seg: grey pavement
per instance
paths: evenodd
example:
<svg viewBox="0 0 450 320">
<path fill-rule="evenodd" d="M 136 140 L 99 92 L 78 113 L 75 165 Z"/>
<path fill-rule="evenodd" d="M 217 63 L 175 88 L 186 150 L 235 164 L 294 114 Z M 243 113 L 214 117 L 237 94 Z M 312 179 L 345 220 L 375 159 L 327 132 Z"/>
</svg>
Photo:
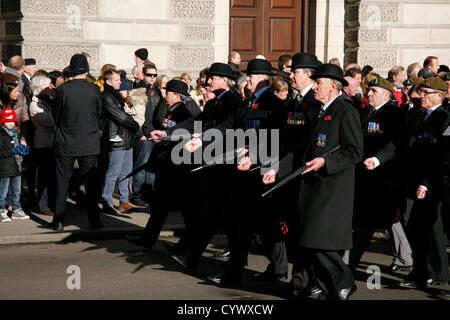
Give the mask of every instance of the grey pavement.
<svg viewBox="0 0 450 320">
<path fill-rule="evenodd" d="M 145 226 L 150 216 L 150 208 L 137 208 L 131 212 L 121 213 L 115 216 L 103 214 L 101 218 L 104 225 L 103 229 L 95 230 L 88 230 L 89 225 L 87 215 L 84 209 L 76 207 L 74 203 L 69 198 L 68 203 L 66 216 L 64 224 L 64 232 L 58 233 L 44 227 L 52 220 L 52 216 L 46 216 L 36 211 L 26 212 L 30 216 L 30 220 L 13 220 L 8 223 L 0 223 L 0 245 L 17 244 L 42 243 L 53 242 L 72 242 L 76 241 L 109 239 L 122 237 L 127 234 L 131 234 L 138 233 Z M 174 231 L 184 227 L 183 220 L 179 212 L 170 212 L 168 218 L 161 234 L 162 237 L 174 235 Z M 114 205 L 119 206 L 118 202 L 115 198 Z"/>
<path fill-rule="evenodd" d="M 267 283 L 261 283 L 253 281 L 251 276 L 264 270 L 268 263 L 259 244 L 253 246 L 249 256 L 249 263 L 245 270 L 243 287 L 236 289 L 224 289 L 216 286 L 207 280 L 207 276 L 221 272 L 223 260 L 212 258 L 212 254 L 222 250 L 227 241 L 225 236 L 216 236 L 205 252 L 197 273 L 192 274 L 172 260 L 170 253 L 162 246 L 163 242 L 175 243 L 179 238 L 169 237 L 160 239 L 151 251 L 134 246 L 122 239 L 84 241 L 61 244 L 49 243 L 45 244 L 13 245 L 0 246 L 0 268 L 5 271 L 5 276 L 0 277 L 0 300 L 131 300 L 233 300 L 237 301 L 254 300 L 284 300 L 288 298 L 275 293 Z M 425 300 L 436 300 L 430 293 L 417 290 L 398 289 L 395 284 L 407 275 L 403 272 L 394 274 L 382 273 L 379 288 L 371 290 L 367 287 L 366 281 L 370 276 L 366 271 L 366 266 L 371 265 L 381 266 L 390 264 L 392 258 L 388 253 L 389 247 L 382 238 L 375 238 L 369 251 L 363 257 L 362 266 L 358 269 L 357 280 L 358 290 L 350 300 Z M 80 289 L 74 288 L 66 284 L 73 284 L 73 271 L 67 270 L 71 266 L 79 267 Z M 288 267 L 292 271 L 292 263 Z"/>
<path fill-rule="evenodd" d="M 220 272 L 221 260 L 212 258 L 212 254 L 223 250 L 227 242 L 225 236 L 216 236 L 205 253 L 198 273 L 194 275 L 186 271 L 170 258 L 171 254 L 164 249 L 162 242 L 177 242 L 176 231 L 184 227 L 180 213 L 174 212 L 170 213 L 162 234 L 153 251 L 143 250 L 128 243 L 123 237 L 127 234 L 137 234 L 145 225 L 149 218 L 149 208 L 138 208 L 129 213 L 120 213 L 115 216 L 102 214 L 103 228 L 99 230 L 87 230 L 88 222 L 85 210 L 78 208 L 69 200 L 64 233 L 57 233 L 44 227 L 53 218 L 34 212 L 29 213 L 31 220 L 14 220 L 9 223 L 0 223 L 0 270 L 9 270 L 8 277 L 0 277 L 0 299 L 114 299 L 137 299 L 238 300 L 278 300 L 287 298 L 273 293 L 266 284 L 256 283 L 251 279 L 251 275 L 264 271 L 268 262 L 264 255 L 260 244 L 254 244 L 249 257 L 249 264 L 246 268 L 243 289 L 220 289 L 207 281 L 207 276 Z M 406 272 L 390 273 L 381 269 L 380 286 L 370 290 L 365 282 L 373 275 L 366 269 L 371 266 L 376 268 L 390 265 L 392 261 L 391 249 L 383 233 L 376 233 L 369 249 L 362 258 L 360 267 L 357 271 L 357 282 L 358 290 L 352 299 L 357 300 L 434 300 L 433 294 L 424 291 L 399 289 L 395 284 L 406 278 Z M 68 277 L 66 270 L 69 265 L 79 265 L 83 273 L 82 290 L 69 290 L 65 284 Z M 450 289 L 449 286 L 435 289 Z M 290 271 L 293 264 L 289 264 Z"/>
</svg>

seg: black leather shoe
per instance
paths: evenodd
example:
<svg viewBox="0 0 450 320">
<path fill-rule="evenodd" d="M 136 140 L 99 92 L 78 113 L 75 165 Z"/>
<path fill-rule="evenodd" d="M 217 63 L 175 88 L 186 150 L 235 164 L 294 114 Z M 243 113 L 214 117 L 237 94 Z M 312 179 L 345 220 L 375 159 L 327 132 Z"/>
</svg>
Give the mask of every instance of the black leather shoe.
<svg viewBox="0 0 450 320">
<path fill-rule="evenodd" d="M 400 282 L 397 285 L 402 288 L 413 289 L 417 289 L 419 287 L 418 285 L 415 281 L 407 280 L 406 281 Z"/>
<path fill-rule="evenodd" d="M 195 273 L 196 269 L 196 265 L 195 267 L 187 255 L 172 255 L 171 257 L 178 263 L 184 267 L 188 269 L 193 273 Z"/>
<path fill-rule="evenodd" d="M 311 288 L 309 294 L 310 295 L 316 295 L 321 293 L 322 291 L 319 287 L 315 286 L 314 286 L 312 287 Z"/>
<path fill-rule="evenodd" d="M 213 258 L 227 258 L 229 257 L 231 253 L 230 250 L 226 249 L 224 252 L 220 253 L 213 254 Z"/>
<path fill-rule="evenodd" d="M 440 286 L 444 286 L 448 285 L 448 281 L 440 280 L 436 280 L 428 279 L 427 284 L 427 285 Z"/>
<path fill-rule="evenodd" d="M 237 288 L 241 286 L 241 281 L 227 281 L 223 280 L 223 273 L 221 273 L 216 275 L 208 277 L 208 280 L 213 282 L 219 286 L 223 288 Z"/>
<path fill-rule="evenodd" d="M 142 238 L 143 237 L 137 236 L 126 236 L 125 239 L 129 242 L 135 245 L 144 247 L 150 249 L 152 248 L 152 246 L 145 242 Z"/>
<path fill-rule="evenodd" d="M 335 300 L 348 300 L 352 294 L 353 295 L 357 290 L 357 286 L 353 284 L 352 288 L 340 289 L 336 295 Z"/>
<path fill-rule="evenodd" d="M 47 228 L 54 230 L 57 232 L 62 232 L 64 231 L 64 227 L 62 222 L 52 222 L 47 225 Z"/>
<path fill-rule="evenodd" d="M 450 300 L 450 291 L 446 290 L 442 290 L 435 293 L 435 296 L 440 299 L 446 300 Z"/>
<path fill-rule="evenodd" d="M 256 281 L 274 281 L 278 280 L 283 281 L 287 280 L 287 275 L 276 275 L 266 270 L 265 272 L 253 276 L 253 280 Z"/>
<path fill-rule="evenodd" d="M 406 271 L 410 271 L 414 268 L 413 267 L 412 265 L 407 266 L 403 266 L 395 264 L 392 264 L 387 268 L 388 270 L 393 272 Z"/>
<path fill-rule="evenodd" d="M 185 255 L 172 255 L 171 258 L 181 265 L 186 268 L 188 268 L 188 257 Z"/>
</svg>

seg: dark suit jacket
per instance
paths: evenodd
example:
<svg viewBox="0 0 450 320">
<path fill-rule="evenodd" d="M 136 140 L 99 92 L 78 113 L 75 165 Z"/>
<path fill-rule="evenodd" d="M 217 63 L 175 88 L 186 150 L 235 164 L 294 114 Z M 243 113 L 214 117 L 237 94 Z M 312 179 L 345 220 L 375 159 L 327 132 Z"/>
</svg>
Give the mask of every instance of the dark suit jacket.
<svg viewBox="0 0 450 320">
<path fill-rule="evenodd" d="M 363 133 L 363 161 L 359 163 L 356 169 L 356 176 L 354 225 L 366 224 L 384 227 L 391 225 L 396 220 L 396 209 L 400 208 L 399 181 L 397 174 L 398 170 L 396 161 L 391 161 L 385 165 L 378 167 L 372 171 L 365 169 L 364 160 L 373 157 L 379 150 L 383 148 L 393 139 L 397 136 L 401 129 L 401 113 L 397 106 L 389 101 L 377 111 L 371 111 L 371 108 L 365 108 L 361 110 L 361 122 Z"/>
<path fill-rule="evenodd" d="M 409 160 L 407 170 L 411 178 L 409 181 L 409 192 L 413 196 L 420 185 L 427 187 L 432 199 L 439 201 L 443 200 L 444 196 L 442 178 L 445 174 L 444 164 L 445 146 L 443 134 L 450 123 L 450 113 L 440 105 L 427 119 L 419 123 L 416 127 L 413 135 L 410 139 L 410 147 L 407 152 L 407 156 Z"/>
<path fill-rule="evenodd" d="M 325 157 L 325 165 L 320 170 L 304 175 L 300 190 L 298 211 L 296 225 L 298 232 L 295 237 L 296 245 L 300 247 L 329 250 L 337 250 L 350 249 L 352 245 L 352 224 L 354 192 L 355 165 L 361 161 L 363 149 L 363 137 L 358 113 L 353 106 L 346 103 L 337 97 L 326 110 L 320 119 L 316 118 L 309 131 L 303 160 L 303 164 L 317 157 L 321 157 L 324 153 L 340 144 L 340 149 L 331 155 Z"/>
</svg>

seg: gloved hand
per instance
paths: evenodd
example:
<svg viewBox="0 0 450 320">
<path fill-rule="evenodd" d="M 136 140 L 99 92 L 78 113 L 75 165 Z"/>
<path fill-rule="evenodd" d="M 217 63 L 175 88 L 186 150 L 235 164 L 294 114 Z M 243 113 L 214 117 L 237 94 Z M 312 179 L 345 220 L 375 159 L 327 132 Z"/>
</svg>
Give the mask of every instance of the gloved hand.
<svg viewBox="0 0 450 320">
<path fill-rule="evenodd" d="M 15 155 L 16 154 L 20 155 L 25 156 L 29 154 L 29 146 L 27 146 L 20 144 L 20 145 L 13 147 L 13 151 Z"/>
</svg>

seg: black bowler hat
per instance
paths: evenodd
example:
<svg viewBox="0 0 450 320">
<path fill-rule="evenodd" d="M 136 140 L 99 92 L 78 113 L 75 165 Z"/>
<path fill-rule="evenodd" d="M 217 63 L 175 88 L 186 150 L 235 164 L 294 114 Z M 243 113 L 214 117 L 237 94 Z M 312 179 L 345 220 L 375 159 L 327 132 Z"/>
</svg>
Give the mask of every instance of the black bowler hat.
<svg viewBox="0 0 450 320">
<path fill-rule="evenodd" d="M 33 58 L 28 58 L 26 59 L 25 60 L 25 66 L 34 65 L 36 65 L 36 60 Z"/>
<path fill-rule="evenodd" d="M 343 75 L 343 71 L 339 66 L 332 64 L 323 64 L 317 68 L 317 73 L 313 75 L 312 74 L 311 79 L 326 78 L 333 79 L 341 82 L 344 87 L 348 86 L 348 82 L 344 79 Z"/>
<path fill-rule="evenodd" d="M 316 69 L 322 64 L 317 58 L 315 55 L 307 53 L 298 53 L 293 55 L 291 67 L 289 66 L 292 70 L 301 68 Z"/>
<path fill-rule="evenodd" d="M 139 58 L 144 61 L 148 59 L 148 54 L 149 54 L 147 49 L 145 48 L 141 48 L 135 51 L 135 55 Z"/>
<path fill-rule="evenodd" d="M 273 76 L 277 75 L 276 74 L 272 72 L 272 65 L 269 60 L 259 59 L 253 59 L 248 62 L 247 68 L 247 72 L 246 70 L 247 75 L 258 74 L 263 74 Z"/>
<path fill-rule="evenodd" d="M 226 77 L 230 79 L 234 79 L 234 78 L 231 67 L 227 64 L 221 63 L 213 63 L 209 69 L 205 74 L 211 77 L 212 76 Z"/>
<path fill-rule="evenodd" d="M 71 59 L 69 67 L 70 71 L 72 72 L 74 76 L 89 72 L 89 65 L 85 56 L 81 54 L 75 54 Z"/>
<path fill-rule="evenodd" d="M 178 80 L 173 79 L 168 82 L 166 86 L 166 90 L 167 92 L 170 91 L 188 96 L 190 95 L 188 92 L 188 86 L 184 81 Z"/>
</svg>

